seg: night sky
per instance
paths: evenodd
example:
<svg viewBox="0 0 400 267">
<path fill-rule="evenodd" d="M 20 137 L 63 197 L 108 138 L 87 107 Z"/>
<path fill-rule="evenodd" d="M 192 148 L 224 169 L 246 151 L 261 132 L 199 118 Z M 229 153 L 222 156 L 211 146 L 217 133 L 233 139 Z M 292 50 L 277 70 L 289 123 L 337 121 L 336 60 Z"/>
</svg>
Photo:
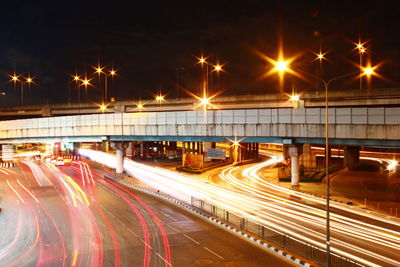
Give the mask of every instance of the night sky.
<svg viewBox="0 0 400 267">
<path fill-rule="evenodd" d="M 113 80 L 109 79 L 109 94 L 120 100 L 146 99 L 160 91 L 170 97 L 177 97 L 177 71 L 179 71 L 179 97 L 186 95 L 183 88 L 196 93 L 200 93 L 201 69 L 195 58 L 203 53 L 211 63 L 222 63 L 226 72 L 219 75 L 213 74 L 211 91 L 223 90 L 223 94 L 248 94 L 289 91 L 293 88 L 298 91 L 315 90 L 315 79 L 302 80 L 286 75 L 284 87 L 280 87 L 275 76 L 261 78 L 271 67 L 256 51 L 260 52 L 272 58 L 276 58 L 280 39 L 286 56 L 299 56 L 294 63 L 296 67 L 315 74 L 316 68 L 313 53 L 321 48 L 328 53 L 329 62 L 324 63 L 321 73 L 326 78 L 357 70 L 358 55 L 353 49 L 360 36 L 363 41 L 367 41 L 368 55 L 373 64 L 382 63 L 378 70 L 384 79 L 374 79 L 369 90 L 376 90 L 380 88 L 399 87 L 400 47 L 400 1 L 258 1 L 254 0 L 240 1 L 227 1 L 133 1 L 125 2 L 110 1 L 106 3 L 62 1 L 42 2 L 18 2 L 2 3 L 0 19 L 1 36 L 0 51 L 0 89 L 7 95 L 0 95 L 0 105 L 19 104 L 19 88 L 8 82 L 7 73 L 29 74 L 35 77 L 36 84 L 26 91 L 25 103 L 30 104 L 63 103 L 68 102 L 68 83 L 72 79 L 69 75 L 86 73 L 90 77 L 94 71 L 91 66 L 99 64 L 117 68 L 119 76 Z M 98 101 L 104 85 L 93 75 L 93 87 L 89 89 L 88 101 Z M 359 84 L 354 78 L 332 85 L 331 90 L 358 89 Z M 76 102 L 76 86 L 71 82 L 71 102 Z"/>
</svg>

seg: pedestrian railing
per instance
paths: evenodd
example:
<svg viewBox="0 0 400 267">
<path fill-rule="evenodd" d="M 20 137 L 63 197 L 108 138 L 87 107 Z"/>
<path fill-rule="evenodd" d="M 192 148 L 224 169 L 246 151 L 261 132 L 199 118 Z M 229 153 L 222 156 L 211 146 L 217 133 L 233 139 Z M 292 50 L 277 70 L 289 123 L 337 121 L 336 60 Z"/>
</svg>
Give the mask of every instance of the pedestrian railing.
<svg viewBox="0 0 400 267">
<path fill-rule="evenodd" d="M 221 208 L 207 201 L 191 197 L 191 205 L 197 209 L 209 214 L 252 234 L 257 236 L 264 240 L 283 248 L 295 254 L 321 265 L 325 265 L 326 261 L 326 250 L 298 239 L 294 237 L 271 228 L 249 220 L 228 210 Z M 364 265 L 343 256 L 331 253 L 331 266 L 346 267 L 355 267 L 364 266 Z"/>
</svg>

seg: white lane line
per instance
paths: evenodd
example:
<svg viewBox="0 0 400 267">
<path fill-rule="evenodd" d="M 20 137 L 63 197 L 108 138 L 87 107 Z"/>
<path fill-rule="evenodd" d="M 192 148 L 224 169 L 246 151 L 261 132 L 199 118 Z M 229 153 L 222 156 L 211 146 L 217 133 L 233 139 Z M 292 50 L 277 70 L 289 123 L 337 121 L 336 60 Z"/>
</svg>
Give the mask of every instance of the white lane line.
<svg viewBox="0 0 400 267">
<path fill-rule="evenodd" d="M 152 250 L 152 247 L 142 239 L 140 237 L 139 239 L 140 241 L 151 250 Z"/>
<path fill-rule="evenodd" d="M 170 262 L 169 262 L 164 258 L 157 252 L 156 251 L 156 255 L 162 259 L 168 266 L 172 266 Z"/>
<path fill-rule="evenodd" d="M 165 213 L 162 213 L 162 215 L 172 220 L 172 221 L 176 221 L 178 220 L 173 217 Z"/>
<path fill-rule="evenodd" d="M 222 260 L 224 260 L 224 258 L 215 252 L 204 246 L 204 249 L 208 251 L 216 256 Z"/>
<path fill-rule="evenodd" d="M 200 243 L 192 238 L 185 234 L 184 235 L 184 236 L 198 245 L 200 244 Z"/>
<path fill-rule="evenodd" d="M 168 224 L 166 225 L 168 226 L 174 230 L 179 233 L 181 231 L 172 226 Z"/>
<path fill-rule="evenodd" d="M 127 231 L 128 231 L 133 235 L 137 237 L 138 237 L 138 235 L 130 229 L 128 227 Z"/>
</svg>

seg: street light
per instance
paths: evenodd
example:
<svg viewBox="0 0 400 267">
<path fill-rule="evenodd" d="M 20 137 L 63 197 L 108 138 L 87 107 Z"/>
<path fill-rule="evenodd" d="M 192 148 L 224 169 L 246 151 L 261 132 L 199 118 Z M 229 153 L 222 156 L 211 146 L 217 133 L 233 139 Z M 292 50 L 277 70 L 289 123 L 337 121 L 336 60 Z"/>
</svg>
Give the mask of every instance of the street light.
<svg viewBox="0 0 400 267">
<path fill-rule="evenodd" d="M 274 64 L 275 69 L 280 72 L 281 76 L 285 71 L 292 72 L 298 72 L 308 76 L 313 77 L 317 79 L 324 85 L 325 93 L 325 152 L 326 184 L 326 253 L 327 251 L 326 265 L 329 267 L 330 265 L 330 190 L 329 167 L 329 131 L 328 92 L 329 85 L 333 82 L 353 75 L 358 73 L 358 71 L 353 72 L 333 77 L 332 79 L 326 80 L 316 75 L 297 69 L 293 68 L 289 68 L 288 64 L 280 63 L 286 61 L 275 61 Z M 374 74 L 374 67 L 369 67 L 360 69 L 361 76 L 366 75 L 369 77 Z"/>
<path fill-rule="evenodd" d="M 28 77 L 24 77 L 21 75 L 16 75 L 15 73 L 12 75 L 10 75 L 11 79 L 10 81 L 14 82 L 14 87 L 18 81 L 19 82 L 21 86 L 21 106 L 25 105 L 24 104 L 24 84 L 28 84 L 29 87 L 32 82 L 33 84 L 33 78 L 28 75 Z"/>
<path fill-rule="evenodd" d="M 292 102 L 296 102 L 300 100 L 300 96 L 295 94 L 294 94 L 290 96 L 290 101 Z"/>
<path fill-rule="evenodd" d="M 104 113 L 105 110 L 106 112 L 108 105 L 105 105 L 104 103 L 100 105 L 97 106 L 99 106 L 99 110 L 100 110 Z"/>
<path fill-rule="evenodd" d="M 105 82 L 103 96 L 103 101 L 108 101 L 108 76 L 110 76 L 113 78 L 117 75 L 117 71 L 113 68 L 111 70 L 107 70 L 105 66 L 101 67 L 99 64 L 97 67 L 92 66 L 95 71 L 98 75 L 99 80 L 101 79 L 101 75 L 104 75 L 105 79 Z"/>
<path fill-rule="evenodd" d="M 161 102 L 165 100 L 165 97 L 162 95 L 157 95 L 155 98 L 156 101 L 161 103 Z"/>
<path fill-rule="evenodd" d="M 143 104 L 140 102 L 136 105 L 138 110 L 141 111 L 142 111 L 143 108 L 144 110 L 144 104 Z"/>
<path fill-rule="evenodd" d="M 328 53 L 327 52 L 323 53 L 321 50 L 317 53 L 313 53 L 316 55 L 316 59 L 315 57 L 314 61 L 318 61 L 319 64 L 316 65 L 316 76 L 319 76 L 319 69 L 323 68 L 322 67 L 322 64 L 323 60 L 327 60 L 328 59 L 324 56 Z M 316 79 L 316 90 L 320 89 L 319 88 L 319 81 L 320 80 Z"/>
<path fill-rule="evenodd" d="M 354 43 L 356 46 L 355 50 L 357 50 L 359 55 L 360 74 L 359 80 L 360 86 L 360 90 L 362 90 L 362 78 L 363 60 L 363 56 L 367 51 L 366 47 L 365 46 L 366 42 L 361 43 L 360 39 L 358 43 Z"/>
</svg>

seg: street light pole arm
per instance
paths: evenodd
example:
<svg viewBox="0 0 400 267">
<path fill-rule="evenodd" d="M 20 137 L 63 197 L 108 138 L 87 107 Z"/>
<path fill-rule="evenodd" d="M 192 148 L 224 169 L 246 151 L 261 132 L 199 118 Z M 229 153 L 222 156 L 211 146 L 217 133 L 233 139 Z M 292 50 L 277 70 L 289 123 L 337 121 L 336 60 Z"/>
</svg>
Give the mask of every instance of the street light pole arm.
<svg viewBox="0 0 400 267">
<path fill-rule="evenodd" d="M 323 83 L 325 88 L 327 88 L 331 82 L 350 76 L 354 74 L 358 74 L 360 72 L 356 71 L 349 73 L 344 74 L 337 76 L 334 77 L 328 80 L 324 80 L 324 79 L 314 74 L 306 72 L 300 69 L 295 68 L 291 68 L 294 70 L 301 73 L 314 78 L 318 80 Z"/>
</svg>

